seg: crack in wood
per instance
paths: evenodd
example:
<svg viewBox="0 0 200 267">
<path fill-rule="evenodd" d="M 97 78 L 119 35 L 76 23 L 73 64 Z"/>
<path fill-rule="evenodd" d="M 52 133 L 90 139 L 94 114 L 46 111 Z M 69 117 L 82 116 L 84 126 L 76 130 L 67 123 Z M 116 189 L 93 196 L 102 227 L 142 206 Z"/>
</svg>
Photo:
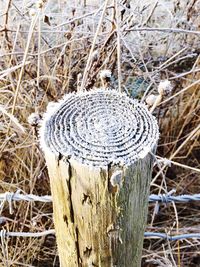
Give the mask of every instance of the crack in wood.
<svg viewBox="0 0 200 267">
<path fill-rule="evenodd" d="M 107 177 L 108 189 L 109 193 L 113 193 L 113 188 L 110 181 L 111 176 L 112 162 L 109 163 L 107 168 L 109 169 L 107 169 L 108 179 Z"/>
<path fill-rule="evenodd" d="M 63 157 L 63 155 L 59 152 L 57 159 L 57 164 L 58 168 L 60 164 L 60 161 Z"/>
<path fill-rule="evenodd" d="M 78 229 L 79 228 L 75 227 L 75 218 L 73 206 L 72 197 L 72 188 L 71 183 L 72 173 L 72 169 L 71 165 L 69 161 L 69 159 L 66 160 L 68 164 L 68 177 L 67 184 L 69 192 L 70 211 L 70 217 L 71 221 L 74 225 L 75 229 L 75 239 L 76 237 L 75 243 L 77 258 L 78 266 L 82 266 L 80 265 L 81 263 L 81 259 L 79 246 L 78 237 Z"/>
<path fill-rule="evenodd" d="M 78 229 L 76 226 L 75 230 L 76 236 L 76 242 L 75 240 L 77 254 L 78 264 L 80 267 L 81 267 L 82 264 L 80 263 L 82 262 L 80 254 L 79 243 L 78 239 L 79 233 L 78 234 Z"/>
<path fill-rule="evenodd" d="M 72 223 L 74 223 L 74 213 L 72 201 L 72 193 L 71 184 L 72 172 L 71 165 L 69 161 L 70 160 L 67 160 L 68 166 L 68 177 L 67 184 L 69 192 L 69 196 L 70 208 L 70 218 Z"/>
<path fill-rule="evenodd" d="M 68 226 L 68 220 L 67 215 L 63 215 L 63 219 L 67 226 Z"/>
</svg>

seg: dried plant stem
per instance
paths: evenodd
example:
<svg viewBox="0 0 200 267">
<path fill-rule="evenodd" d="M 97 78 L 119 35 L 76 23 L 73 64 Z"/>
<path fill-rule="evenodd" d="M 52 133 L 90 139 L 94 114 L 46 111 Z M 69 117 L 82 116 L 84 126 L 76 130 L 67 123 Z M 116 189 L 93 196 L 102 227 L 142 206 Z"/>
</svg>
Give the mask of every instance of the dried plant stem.
<svg viewBox="0 0 200 267">
<path fill-rule="evenodd" d="M 38 53 L 37 68 L 37 85 L 39 89 L 40 70 L 41 60 L 40 54 L 41 50 L 41 22 L 39 17 L 38 19 Z M 40 14 L 40 10 L 39 12 L 38 16 Z"/>
<path fill-rule="evenodd" d="M 200 174 L 200 169 L 196 168 L 183 164 L 180 163 L 172 160 L 169 160 L 169 162 L 177 166 L 187 169 L 192 170 L 196 172 L 199 172 Z M 157 156 L 155 156 L 159 159 L 163 159 L 161 157 Z M 165 160 L 164 158 L 163 161 Z M 167 158 L 166 160 L 168 160 Z"/>
<path fill-rule="evenodd" d="M 21 132 L 25 133 L 25 130 L 23 126 L 21 125 L 16 117 L 14 117 L 14 115 L 7 112 L 4 107 L 0 105 L 0 112 L 1 112 L 7 116 L 9 117 L 10 121 L 11 122 L 12 122 L 19 128 Z"/>
<path fill-rule="evenodd" d="M 117 36 L 117 58 L 118 74 L 118 88 L 119 92 L 123 93 L 122 92 L 121 81 L 122 76 L 121 73 L 121 64 L 120 60 L 121 56 L 120 41 L 120 33 L 119 16 L 120 16 L 118 8 L 118 1 L 116 0 L 114 0 L 114 4 L 116 12 L 115 13 L 115 21 Z"/>
<path fill-rule="evenodd" d="M 152 8 L 148 16 L 147 15 L 147 19 L 146 17 L 145 20 L 142 24 L 141 26 L 145 26 L 148 22 L 153 14 L 157 6 L 159 1 L 157 0 L 154 2 L 156 3 L 154 3 Z"/>
<path fill-rule="evenodd" d="M 178 153 L 186 144 L 190 139 L 195 137 L 195 136 L 199 135 L 200 131 L 199 133 L 200 125 L 198 125 L 189 135 L 185 140 L 177 149 L 169 158 L 169 160 L 172 160 Z M 163 166 L 154 178 L 151 183 L 153 184 L 159 176 L 166 166 L 167 165 Z"/>
<path fill-rule="evenodd" d="M 18 82 L 17 80 L 17 85 L 13 102 L 11 113 L 11 115 L 13 115 L 15 110 L 16 103 L 19 91 L 21 82 L 24 69 L 25 63 L 26 65 L 26 60 L 28 52 L 28 51 L 30 44 L 33 31 L 34 28 L 37 20 L 38 18 L 38 14 L 35 16 L 34 16 L 31 22 L 31 23 L 29 31 L 27 43 L 24 54 L 23 58 L 22 65 L 19 75 Z M 7 134 L 9 134 L 11 120 L 10 119 L 7 130 Z"/>
<path fill-rule="evenodd" d="M 200 134 L 199 129 L 200 131 L 200 123 L 189 135 L 186 139 L 177 149 L 170 157 L 169 160 L 170 158 L 170 160 L 174 158 L 178 153 L 185 145 L 190 139 L 195 137 Z"/>
<path fill-rule="evenodd" d="M 8 21 L 9 15 L 8 17 L 10 6 L 11 8 L 11 2 L 13 1 L 9 0 L 7 5 L 6 10 L 4 16 L 5 14 L 4 28 L 0 31 L 4 31 L 5 33 L 5 38 L 8 43 L 9 47 L 10 45 L 10 41 L 8 35 Z"/>
<path fill-rule="evenodd" d="M 55 26 L 55 27 L 52 28 L 53 30 L 66 25 L 71 24 L 77 21 L 78 20 L 91 16 L 95 14 L 99 13 L 102 8 L 101 6 L 100 8 L 91 12 L 85 14 L 81 16 L 76 17 L 76 18 L 71 19 L 68 21 Z"/>
<path fill-rule="evenodd" d="M 162 99 L 162 95 L 160 94 L 159 94 L 156 99 L 153 105 L 150 110 L 151 114 L 155 109 L 160 103 Z"/>
<path fill-rule="evenodd" d="M 159 104 L 158 105 L 164 104 L 165 103 L 169 101 L 175 97 L 186 91 L 192 87 L 196 85 L 200 84 L 200 79 L 196 81 L 186 87 L 170 97 L 163 101 Z"/>
<path fill-rule="evenodd" d="M 85 69 L 84 70 L 83 77 L 80 90 L 83 91 L 85 86 L 86 81 L 89 73 L 90 65 L 92 60 L 92 56 L 95 46 L 98 34 L 99 34 L 100 28 L 102 24 L 104 16 L 109 0 L 106 0 L 104 4 L 103 11 L 102 9 L 102 14 L 99 21 L 95 35 L 93 41 L 89 54 Z"/>
<path fill-rule="evenodd" d="M 185 47 L 179 51 L 172 56 L 162 64 L 159 66 L 159 70 L 161 70 L 170 62 L 175 58 L 182 53 L 188 49 Z"/>
<path fill-rule="evenodd" d="M 173 201 L 172 204 L 174 209 L 176 221 L 176 234 L 179 235 L 179 223 L 178 214 L 177 210 L 176 205 Z M 181 267 L 181 263 L 180 252 L 180 242 L 178 239 L 177 244 L 177 253 L 178 255 L 177 254 L 178 261 L 178 265 L 176 266 Z"/>
<path fill-rule="evenodd" d="M 200 35 L 200 32 L 198 31 L 188 30 L 176 28 L 160 28 L 162 27 L 158 28 L 144 28 L 140 27 L 142 28 L 130 28 L 125 30 L 128 31 L 140 31 L 138 32 L 145 31 L 158 31 L 170 33 L 184 33 L 191 34 Z"/>
</svg>

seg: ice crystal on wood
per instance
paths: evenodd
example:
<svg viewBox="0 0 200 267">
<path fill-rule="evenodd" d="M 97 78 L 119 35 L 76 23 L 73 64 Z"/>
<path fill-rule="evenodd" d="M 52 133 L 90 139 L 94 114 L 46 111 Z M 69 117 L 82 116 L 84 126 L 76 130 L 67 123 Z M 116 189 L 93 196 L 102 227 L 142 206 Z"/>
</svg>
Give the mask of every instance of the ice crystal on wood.
<svg viewBox="0 0 200 267">
<path fill-rule="evenodd" d="M 100 89 L 87 92 L 80 92 L 66 95 L 60 102 L 55 105 L 51 104 L 42 123 L 41 136 L 41 145 L 44 149 L 49 149 L 56 155 L 60 153 L 64 156 L 71 157 L 84 164 L 94 166 L 105 167 L 110 163 L 128 165 L 132 164 L 140 158 L 144 158 L 156 145 L 158 138 L 158 129 L 157 122 L 144 105 L 135 100 L 130 99 L 126 94 L 121 94 L 114 90 L 105 90 Z"/>
</svg>

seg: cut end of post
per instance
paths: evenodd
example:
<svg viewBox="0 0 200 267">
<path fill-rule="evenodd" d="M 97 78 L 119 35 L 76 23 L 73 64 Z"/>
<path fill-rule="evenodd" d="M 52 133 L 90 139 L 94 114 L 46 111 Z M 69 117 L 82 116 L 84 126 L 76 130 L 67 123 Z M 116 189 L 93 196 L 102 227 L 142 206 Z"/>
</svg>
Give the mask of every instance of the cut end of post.
<svg viewBox="0 0 200 267">
<path fill-rule="evenodd" d="M 87 92 L 83 92 L 68 94 L 58 103 L 49 105 L 43 120 L 40 135 L 42 149 L 46 152 L 50 151 L 57 155 L 61 155 L 75 160 L 83 164 L 98 167 L 105 167 L 111 164 L 116 164 L 129 166 L 139 159 L 143 158 L 156 147 L 159 135 L 158 126 L 156 120 L 144 105 L 135 100 L 129 98 L 126 94 L 122 94 L 114 90 L 97 89 Z"/>
</svg>

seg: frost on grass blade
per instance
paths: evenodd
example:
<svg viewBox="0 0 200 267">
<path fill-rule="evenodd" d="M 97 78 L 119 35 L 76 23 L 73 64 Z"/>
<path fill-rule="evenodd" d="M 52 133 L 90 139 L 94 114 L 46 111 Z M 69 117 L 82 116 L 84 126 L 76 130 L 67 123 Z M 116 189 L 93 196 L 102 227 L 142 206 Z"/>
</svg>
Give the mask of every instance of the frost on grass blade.
<svg viewBox="0 0 200 267">
<path fill-rule="evenodd" d="M 55 104 L 50 104 L 44 117 L 41 129 L 41 145 L 43 150 L 48 149 L 54 153 L 69 157 L 70 156 L 74 159 L 84 164 L 92 166 L 105 167 L 109 164 L 128 165 L 132 164 L 140 158 L 144 158 L 155 146 L 159 136 L 157 123 L 155 119 L 147 109 L 145 105 L 141 104 L 137 101 L 131 99 L 124 94 L 121 94 L 114 90 L 106 90 L 99 89 L 88 92 L 80 92 L 66 95 L 61 101 Z"/>
</svg>

